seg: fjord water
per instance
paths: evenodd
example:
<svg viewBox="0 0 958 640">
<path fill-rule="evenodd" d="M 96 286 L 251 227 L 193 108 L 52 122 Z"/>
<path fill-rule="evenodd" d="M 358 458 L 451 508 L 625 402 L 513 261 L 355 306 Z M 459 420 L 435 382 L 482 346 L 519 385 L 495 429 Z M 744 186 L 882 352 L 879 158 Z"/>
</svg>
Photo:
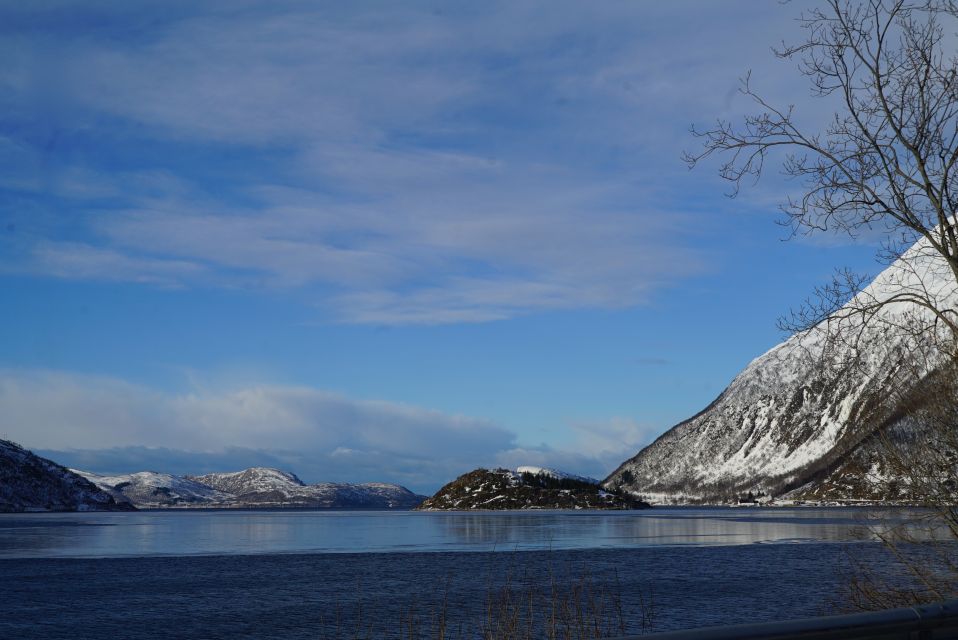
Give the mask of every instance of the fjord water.
<svg viewBox="0 0 958 640">
<path fill-rule="evenodd" d="M 875 517 L 866 509 L 722 509 L 658 508 L 639 512 L 528 512 L 482 513 L 217 511 L 3 515 L 0 523 L 0 637 L 61 638 L 337 638 L 360 624 L 374 627 L 377 638 L 398 635 L 400 618 L 414 614 L 427 619 L 445 604 L 449 624 L 472 628 L 485 617 L 488 597 L 504 585 L 521 583 L 547 593 L 553 583 L 568 586 L 585 575 L 599 588 L 617 593 L 631 632 L 639 632 L 643 598 L 655 599 L 655 630 L 812 616 L 826 613 L 845 583 L 849 557 L 881 559 L 880 546 L 868 541 L 861 528 Z M 898 518 L 895 512 L 883 511 L 880 519 Z"/>
<path fill-rule="evenodd" d="M 0 558 L 87 557 L 300 553 L 438 552 L 442 551 L 549 550 L 727 545 L 811 542 L 847 542 L 862 539 L 862 527 L 873 518 L 874 512 L 864 509 L 659 508 L 643 511 L 410 512 L 316 511 L 149 511 L 130 513 L 9 514 L 0 516 Z M 886 511 L 882 517 L 894 517 L 894 512 Z"/>
</svg>

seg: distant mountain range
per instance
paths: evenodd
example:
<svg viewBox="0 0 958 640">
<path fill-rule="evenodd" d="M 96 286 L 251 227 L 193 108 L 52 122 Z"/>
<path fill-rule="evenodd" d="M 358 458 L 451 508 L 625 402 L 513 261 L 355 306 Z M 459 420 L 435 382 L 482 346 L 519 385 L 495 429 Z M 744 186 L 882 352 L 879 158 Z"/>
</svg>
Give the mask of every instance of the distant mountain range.
<svg viewBox="0 0 958 640">
<path fill-rule="evenodd" d="M 902 444 L 916 439 L 922 426 L 907 419 L 920 393 L 934 393 L 934 373 L 942 357 L 915 338 L 902 311 L 915 309 L 898 304 L 884 307 L 863 327 L 845 306 L 839 339 L 826 341 L 826 326 L 834 333 L 836 324 L 823 323 L 805 333 L 797 334 L 750 363 L 712 403 L 698 414 L 674 427 L 613 472 L 603 483 L 608 488 L 620 488 L 656 502 L 729 502 L 745 492 L 795 500 L 897 500 L 903 496 L 883 488 L 897 485 L 888 480 L 877 433 L 885 427 Z M 939 308 L 958 308 L 954 279 L 944 262 L 927 254 L 920 243 L 880 274 L 861 295 L 868 300 L 886 300 L 910 286 L 919 286 L 938 299 Z M 853 363 L 843 368 L 821 365 L 826 360 Z"/>
<path fill-rule="evenodd" d="M 381 483 L 346 484 L 342 483 L 305 484 L 294 474 L 270 468 L 253 468 L 231 473 L 215 473 L 198 476 L 180 476 L 149 471 L 113 476 L 107 476 L 69 469 L 36 455 L 9 441 L 0 440 L 0 512 L 53 511 L 131 510 L 135 508 L 323 508 L 366 509 L 410 509 L 427 498 L 398 485 Z"/>
<path fill-rule="evenodd" d="M 539 467 L 520 467 L 517 471 L 477 469 L 456 479 L 428 500 L 394 484 L 305 484 L 293 474 L 266 467 L 188 477 L 149 472 L 110 477 L 69 470 L 2 440 L 0 446 L 0 511 L 49 510 L 190 507 L 275 507 L 404 509 L 418 505 L 427 509 L 631 508 L 644 500 L 655 503 L 727 503 L 749 494 L 775 500 L 854 501 L 908 501 L 908 483 L 898 481 L 883 456 L 888 452 L 878 434 L 887 434 L 892 444 L 904 448 L 921 445 L 925 426 L 913 417 L 923 401 L 937 396 L 944 358 L 923 339 L 926 334 L 912 332 L 912 307 L 899 302 L 882 307 L 867 321 L 849 305 L 814 328 L 793 336 L 751 362 L 707 408 L 674 427 L 616 469 L 602 482 Z M 875 279 L 855 300 L 886 301 L 918 286 L 941 309 L 958 309 L 958 292 L 950 267 L 919 243 Z"/>
<path fill-rule="evenodd" d="M 152 472 L 142 472 L 117 476 L 103 476 L 81 471 L 75 471 L 120 502 L 126 501 L 139 508 L 329 508 L 410 509 L 426 499 L 399 485 L 380 483 L 349 484 L 343 483 L 304 484 L 295 474 L 271 468 L 256 467 L 237 472 L 208 474 L 199 476 L 181 476 Z"/>
<path fill-rule="evenodd" d="M 359 484 L 333 483 L 305 484 L 294 474 L 269 468 L 251 468 L 240 472 L 207 474 L 200 476 L 187 476 L 188 480 L 207 486 L 234 497 L 234 502 L 248 506 L 273 506 L 331 508 L 408 509 L 420 504 L 427 496 L 416 494 L 399 485 L 383 483 L 363 483 Z"/>
</svg>

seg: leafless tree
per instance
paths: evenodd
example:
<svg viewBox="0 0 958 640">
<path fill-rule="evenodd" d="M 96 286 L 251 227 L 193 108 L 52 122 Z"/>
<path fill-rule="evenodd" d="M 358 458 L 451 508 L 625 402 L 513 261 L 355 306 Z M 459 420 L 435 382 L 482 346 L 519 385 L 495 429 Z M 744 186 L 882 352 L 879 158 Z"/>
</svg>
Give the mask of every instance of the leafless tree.
<svg viewBox="0 0 958 640">
<path fill-rule="evenodd" d="M 821 6 L 801 15 L 805 41 L 772 50 L 779 58 L 794 61 L 811 86 L 812 95 L 836 109 L 818 131 L 804 130 L 793 106 L 776 106 L 755 89 L 749 73 L 741 80 L 740 92 L 754 103 L 756 112 L 737 122 L 719 120 L 710 128 L 692 130 L 702 146 L 683 157 L 692 168 L 711 156 L 719 159 L 719 175 L 730 183 L 732 196 L 774 164 L 802 185 L 800 195 L 788 198 L 781 207 L 782 221 L 794 235 L 829 233 L 882 238 L 879 257 L 896 265 L 877 283 L 844 270 L 780 323 L 784 330 L 824 335 L 826 346 L 817 352 L 823 361 L 834 355 L 854 359 L 865 342 L 896 340 L 894 347 L 911 355 L 895 372 L 883 394 L 885 422 L 870 436 L 870 450 L 881 458 L 871 488 L 876 496 L 926 506 L 920 517 L 875 532 L 911 578 L 893 587 L 864 570 L 856 577 L 855 604 L 876 607 L 954 596 L 958 591 L 958 563 L 954 549 L 958 538 L 958 510 L 954 507 L 958 488 L 958 169 L 958 35 L 958 2 L 947 0 L 824 0 Z"/>
<path fill-rule="evenodd" d="M 710 156 L 721 156 L 720 175 L 731 183 L 731 195 L 736 195 L 744 182 L 761 177 L 769 158 L 780 159 L 785 175 L 803 182 L 803 194 L 782 204 L 783 221 L 793 233 L 838 232 L 855 238 L 864 233 L 883 233 L 882 255 L 889 262 L 906 256 L 910 273 L 893 295 L 862 294 L 863 279 L 844 270 L 810 302 L 782 322 L 783 328 L 796 331 L 816 325 L 842 308 L 870 320 L 884 306 L 898 302 L 924 309 L 930 323 L 958 337 L 958 310 L 942 303 L 939 282 L 943 272 L 951 283 L 958 283 L 958 60 L 950 49 L 944 23 L 956 28 L 958 15 L 953 4 L 871 0 L 863 3 L 830 0 L 800 17 L 808 38 L 798 45 L 785 45 L 773 51 L 780 58 L 797 61 L 800 72 L 809 79 L 813 96 L 836 103 L 838 110 L 821 131 L 807 132 L 798 126 L 794 106 L 776 107 L 754 90 L 749 73 L 741 82 L 740 92 L 756 104 L 757 112 L 736 123 L 720 120 L 710 129 L 692 131 L 703 143 L 700 150 L 683 155 L 691 168 Z M 929 264 L 937 265 L 937 278 L 928 280 Z"/>
<path fill-rule="evenodd" d="M 864 476 L 867 490 L 874 499 L 916 505 L 921 508 L 873 517 L 867 527 L 867 534 L 882 541 L 884 553 L 877 557 L 861 548 L 850 548 L 849 553 L 854 569 L 850 576 L 847 603 L 854 609 L 893 608 L 952 598 L 958 594 L 958 509 L 955 498 L 958 484 L 958 376 L 952 363 L 926 377 L 919 386 L 909 392 L 899 415 L 872 435 L 861 460 L 868 469 Z"/>
</svg>

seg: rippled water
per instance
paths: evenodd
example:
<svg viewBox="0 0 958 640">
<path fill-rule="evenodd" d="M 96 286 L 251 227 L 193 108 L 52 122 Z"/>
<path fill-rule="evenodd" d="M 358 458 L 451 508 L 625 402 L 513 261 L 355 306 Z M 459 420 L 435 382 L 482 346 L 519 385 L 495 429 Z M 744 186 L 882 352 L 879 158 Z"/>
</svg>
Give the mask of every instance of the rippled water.
<svg viewBox="0 0 958 640">
<path fill-rule="evenodd" d="M 373 637 L 397 637 L 401 620 L 416 615 L 424 621 L 444 610 L 451 628 L 475 629 L 485 619 L 487 599 L 507 584 L 545 594 L 556 584 L 565 589 L 586 576 L 597 590 L 618 595 L 631 633 L 641 631 L 643 599 L 654 598 L 655 630 L 812 616 L 825 613 L 847 583 L 848 555 L 883 562 L 880 545 L 861 541 L 860 526 L 870 512 L 856 509 L 747 509 L 658 509 L 640 512 L 408 513 L 333 512 L 164 512 L 12 515 L 0 517 L 0 638 L 123 638 L 156 640 L 162 638 L 347 638 L 359 626 L 374 628 Z"/>
</svg>

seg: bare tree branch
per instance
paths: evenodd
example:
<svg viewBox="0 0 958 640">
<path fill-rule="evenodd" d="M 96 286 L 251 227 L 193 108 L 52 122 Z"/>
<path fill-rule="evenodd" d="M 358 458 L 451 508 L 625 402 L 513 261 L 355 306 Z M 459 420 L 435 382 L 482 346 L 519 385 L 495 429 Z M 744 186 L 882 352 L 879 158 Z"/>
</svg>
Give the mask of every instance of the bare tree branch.
<svg viewBox="0 0 958 640">
<path fill-rule="evenodd" d="M 822 7 L 808 11 L 799 19 L 808 36 L 805 41 L 795 45 L 784 44 L 774 52 L 781 59 L 795 60 L 801 73 L 809 79 L 814 97 L 838 98 L 841 109 L 820 132 L 806 132 L 797 125 L 793 106 L 776 107 L 754 90 L 750 73 L 743 78 L 739 92 L 750 99 L 758 110 L 737 124 L 719 119 L 712 128 L 691 130 L 702 143 L 700 150 L 682 155 L 691 168 L 712 156 L 722 156 L 718 174 L 732 185 L 729 195 L 736 196 L 746 181 L 758 181 L 771 157 L 780 151 L 782 172 L 804 184 L 804 194 L 783 204 L 784 221 L 794 235 L 836 231 L 856 239 L 864 232 L 882 232 L 889 238 L 878 255 L 888 261 L 901 259 L 905 249 L 921 238 L 949 268 L 952 279 L 958 283 L 958 203 L 955 168 L 958 163 L 958 59 L 945 48 L 943 20 L 958 28 L 958 2 L 872 1 L 858 3 L 845 0 L 827 0 Z M 843 305 L 854 301 L 867 279 L 840 271 L 833 283 L 816 291 L 816 300 L 779 323 L 782 327 L 795 332 L 814 326 Z M 949 309 L 938 309 L 940 300 L 917 289 L 884 304 L 870 299 L 862 310 L 874 314 L 887 304 L 909 302 L 938 316 L 942 325 L 958 337 L 958 328 Z"/>
<path fill-rule="evenodd" d="M 745 183 L 760 180 L 770 160 L 802 185 L 802 192 L 782 204 L 783 222 L 794 235 L 830 232 L 856 238 L 865 232 L 884 236 L 878 257 L 895 265 L 875 281 L 843 270 L 779 323 L 781 329 L 820 341 L 812 351 L 822 367 L 830 367 L 841 376 L 860 363 L 859 374 L 875 376 L 877 413 L 886 422 L 861 426 L 860 441 L 847 464 L 862 464 L 866 492 L 876 500 L 906 503 L 927 508 L 892 526 L 886 519 L 873 533 L 903 570 L 891 584 L 862 564 L 852 584 L 852 602 L 863 608 L 909 605 L 958 594 L 958 417 L 958 221 L 958 57 L 950 47 L 958 28 L 958 0 L 823 0 L 822 5 L 801 15 L 805 41 L 775 49 L 777 57 L 794 61 L 811 86 L 812 96 L 835 102 L 838 111 L 816 132 L 801 129 L 792 106 L 776 107 L 753 89 L 751 73 L 744 76 L 739 90 L 757 109 L 737 123 L 719 119 L 711 128 L 691 130 L 702 147 L 683 156 L 691 169 L 710 157 L 720 158 L 719 175 L 730 183 L 730 195 L 736 197 Z M 880 375 L 863 361 L 878 351 L 894 352 L 882 362 Z"/>
</svg>

